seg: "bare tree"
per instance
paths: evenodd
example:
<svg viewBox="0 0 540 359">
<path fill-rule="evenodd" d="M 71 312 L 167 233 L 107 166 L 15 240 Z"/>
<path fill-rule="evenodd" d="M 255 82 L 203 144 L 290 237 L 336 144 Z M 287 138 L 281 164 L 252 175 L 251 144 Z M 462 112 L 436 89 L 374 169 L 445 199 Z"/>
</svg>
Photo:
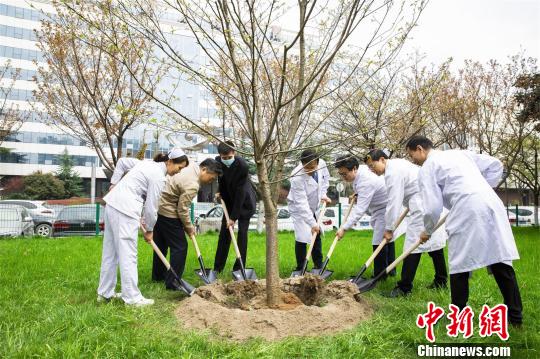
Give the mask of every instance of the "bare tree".
<svg viewBox="0 0 540 359">
<path fill-rule="evenodd" d="M 512 175 L 517 181 L 520 184 L 531 191 L 533 195 L 534 213 L 534 221 L 535 225 L 539 224 L 538 210 L 540 198 L 540 170 L 539 166 L 540 144 L 540 138 L 536 132 L 527 137 L 520 146 L 520 151 L 513 167 Z"/>
<path fill-rule="evenodd" d="M 122 156 L 122 148 L 126 132 L 148 118 L 152 113 L 152 94 L 162 75 L 163 67 L 151 61 L 154 57 L 152 45 L 142 37 L 127 37 L 117 30 L 123 24 L 112 15 L 109 7 L 96 2 L 79 2 L 80 10 L 92 16 L 93 22 L 89 24 L 70 11 L 66 2 L 54 0 L 53 4 L 56 14 L 53 20 L 43 20 L 41 29 L 37 32 L 38 46 L 43 52 L 47 65 L 39 68 L 39 80 L 38 88 L 35 92 L 36 99 L 43 104 L 51 120 L 51 124 L 68 133 L 84 140 L 96 151 L 104 166 L 110 170 L 114 169 L 117 159 Z M 90 27 L 97 27 L 104 32 L 89 31 Z M 121 53 L 123 61 L 119 61 L 116 56 Z"/>
<path fill-rule="evenodd" d="M 11 61 L 7 60 L 0 68 L 0 79 L 2 83 L 0 87 L 0 147 L 6 138 L 19 129 L 23 122 L 25 117 L 19 110 L 19 107 L 9 100 L 10 95 L 14 88 L 15 83 L 20 77 L 20 69 L 14 69 L 11 65 Z"/>
<path fill-rule="evenodd" d="M 223 141 L 197 120 L 180 111 L 173 93 L 183 81 L 191 81 L 207 89 L 219 103 L 239 140 L 250 145 L 242 153 L 254 160 L 266 218 L 266 277 L 268 306 L 276 306 L 280 300 L 278 261 L 277 212 L 278 186 L 285 177 L 284 164 L 298 151 L 305 148 L 327 144 L 320 132 L 329 116 L 317 107 L 327 108 L 329 96 L 349 81 L 351 74 L 359 70 L 367 56 L 377 57 L 379 69 L 383 68 L 402 45 L 425 5 L 424 1 L 406 2 L 378 0 L 337 2 L 325 2 L 302 0 L 294 3 L 279 1 L 183 1 L 163 0 L 158 3 L 139 0 L 121 1 L 117 18 L 123 20 L 134 38 L 142 36 L 159 49 L 159 58 L 178 72 L 178 82 L 168 94 L 147 93 L 176 118 L 177 124 L 170 129 L 188 127 L 218 141 Z M 176 16 L 190 36 L 194 37 L 205 61 L 200 63 L 191 58 L 179 46 L 176 36 L 182 35 L 161 20 Z M 343 56 L 353 33 L 360 34 L 354 57 Z M 69 2 L 73 11 L 90 24 L 95 22 L 73 2 Z M 294 28 L 290 31 L 282 30 L 281 19 L 291 13 L 296 15 L 286 24 Z M 145 90 L 147 85 L 140 81 L 139 86 Z"/>
<path fill-rule="evenodd" d="M 350 137 L 350 140 L 342 144 L 349 152 L 357 154 L 371 148 L 387 148 L 393 153 L 403 151 L 404 144 L 410 136 L 428 129 L 429 125 L 426 120 L 433 108 L 435 96 L 448 69 L 448 61 L 439 66 L 422 66 L 420 57 L 416 54 L 399 61 L 395 61 L 373 75 L 368 72 L 357 72 L 348 84 L 335 94 L 334 100 L 343 104 L 334 114 L 332 120 L 332 130 L 338 138 Z"/>
</svg>

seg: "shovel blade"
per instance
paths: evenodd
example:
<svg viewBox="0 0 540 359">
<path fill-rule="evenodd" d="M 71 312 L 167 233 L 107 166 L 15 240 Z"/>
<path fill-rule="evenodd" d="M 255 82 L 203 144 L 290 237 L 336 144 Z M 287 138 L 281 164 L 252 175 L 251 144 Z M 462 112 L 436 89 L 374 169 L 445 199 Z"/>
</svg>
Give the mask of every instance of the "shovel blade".
<svg viewBox="0 0 540 359">
<path fill-rule="evenodd" d="M 356 283 L 360 293 L 364 293 L 371 290 L 375 288 L 377 283 L 377 281 L 374 277 L 374 279 L 366 280 L 362 282 L 359 284 Z"/>
<path fill-rule="evenodd" d="M 233 280 L 237 281 L 250 280 L 256 280 L 258 279 L 254 269 L 252 268 L 245 268 L 246 279 L 244 277 L 241 270 L 232 271 L 232 274 Z"/>
<path fill-rule="evenodd" d="M 195 272 L 200 279 L 206 284 L 211 284 L 217 280 L 217 272 L 211 269 L 207 268 L 205 268 L 204 272 L 200 269 L 195 270 Z"/>
<path fill-rule="evenodd" d="M 292 272 L 290 277 L 292 278 L 296 277 L 299 277 L 303 275 L 302 272 L 302 270 L 297 270 Z"/>
<path fill-rule="evenodd" d="M 320 269 L 313 269 L 309 272 L 312 274 L 320 276 L 325 280 L 332 276 L 333 272 L 334 271 L 329 270 L 325 270 L 321 273 Z"/>
<path fill-rule="evenodd" d="M 174 283 L 175 290 L 180 291 L 191 297 L 195 291 L 196 289 L 195 287 L 186 281 L 182 279 L 179 280 L 175 280 Z"/>
</svg>

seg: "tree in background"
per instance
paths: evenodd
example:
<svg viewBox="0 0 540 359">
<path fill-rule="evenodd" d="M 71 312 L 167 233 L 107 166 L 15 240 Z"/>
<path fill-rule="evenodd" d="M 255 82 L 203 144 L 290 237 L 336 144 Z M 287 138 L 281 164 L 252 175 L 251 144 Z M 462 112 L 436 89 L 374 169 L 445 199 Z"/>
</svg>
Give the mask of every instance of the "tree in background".
<svg viewBox="0 0 540 359">
<path fill-rule="evenodd" d="M 537 73 L 522 74 L 517 80 L 514 85 L 517 90 L 515 98 L 520 108 L 517 117 L 519 121 L 524 122 L 530 121 L 534 124 L 537 131 L 540 131 L 540 73 L 536 72 Z"/>
<path fill-rule="evenodd" d="M 540 170 L 539 166 L 540 144 L 540 137 L 536 132 L 523 141 L 517 160 L 514 166 L 513 165 L 512 177 L 516 179 L 518 183 L 525 188 L 529 189 L 533 193 L 534 215 L 534 221 L 535 225 L 539 224 L 538 210 L 540 199 Z"/>
<path fill-rule="evenodd" d="M 45 174 L 40 171 L 37 171 L 24 178 L 24 184 L 25 188 L 23 193 L 26 198 L 34 200 L 63 199 L 65 196 L 64 184 L 61 180 L 57 178 L 51 173 L 47 173 Z"/>
<path fill-rule="evenodd" d="M 64 198 L 78 197 L 82 196 L 82 180 L 77 172 L 73 169 L 74 165 L 74 161 L 68 153 L 66 148 L 59 157 L 59 168 L 56 173 L 56 177 L 62 181 L 64 186 Z"/>
<path fill-rule="evenodd" d="M 78 2 L 85 13 L 94 15 L 94 22 L 90 25 L 71 12 L 66 10 L 68 1 L 56 1 L 52 2 L 56 15 L 53 20 L 43 20 L 41 29 L 37 33 L 37 46 L 43 53 L 47 66 L 39 67 L 39 77 L 38 88 L 35 92 L 36 99 L 43 104 L 51 119 L 50 123 L 64 132 L 86 141 L 97 153 L 104 166 L 110 170 L 114 169 L 117 159 L 121 157 L 126 132 L 148 118 L 152 112 L 151 95 L 161 77 L 162 67 L 152 61 L 152 45 L 142 37 L 128 38 L 113 30 L 122 27 L 120 21 L 114 19 L 107 6 L 103 6 L 98 2 Z M 104 34 L 88 30 L 92 25 L 109 32 Z M 120 62 L 115 57 L 121 53 L 124 61 Z M 140 88 L 136 81 L 140 81 L 145 90 Z"/>
<path fill-rule="evenodd" d="M 11 60 L 7 60 L 4 64 L 0 65 L 0 79 L 2 79 L 2 85 L 0 88 L 0 151 L 5 152 L 9 150 L 1 147 L 4 140 L 5 140 L 22 125 L 24 118 L 16 105 L 9 101 L 9 97 L 17 80 L 20 78 L 20 69 L 14 69 L 11 65 Z"/>
</svg>

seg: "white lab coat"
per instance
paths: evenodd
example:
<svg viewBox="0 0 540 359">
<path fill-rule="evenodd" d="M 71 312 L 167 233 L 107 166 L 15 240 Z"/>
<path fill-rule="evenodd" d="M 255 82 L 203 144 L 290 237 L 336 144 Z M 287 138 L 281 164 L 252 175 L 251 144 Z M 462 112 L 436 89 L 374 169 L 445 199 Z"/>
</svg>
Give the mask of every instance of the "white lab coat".
<svg viewBox="0 0 540 359">
<path fill-rule="evenodd" d="M 318 178 L 318 183 L 312 176 L 305 173 L 301 164 L 300 164 L 292 171 L 291 186 L 287 199 L 290 213 L 293 220 L 296 241 L 303 243 L 311 243 L 311 228 L 317 224 L 314 215 L 320 216 L 319 210 L 321 199 L 326 196 L 329 185 L 329 179 L 330 175 L 324 160 L 319 159 L 319 169 L 317 170 Z"/>
<path fill-rule="evenodd" d="M 135 158 L 120 158 L 117 162 L 112 176 L 110 182 L 112 185 L 116 185 L 123 177 L 126 173 L 130 171 L 134 166 L 141 162 L 139 159 Z"/>
<path fill-rule="evenodd" d="M 388 199 L 386 187 L 384 179 L 376 175 L 369 170 L 367 166 L 360 165 L 353 183 L 353 191 L 357 196 L 356 203 L 343 227 L 346 230 L 352 228 L 367 211 L 371 216 L 371 225 L 373 229 L 372 245 L 377 245 L 381 243 L 386 225 L 385 224 L 385 212 Z M 394 239 L 398 237 L 397 234 Z"/>
<path fill-rule="evenodd" d="M 421 198 L 419 191 L 417 178 L 420 167 L 404 159 L 391 159 L 387 161 L 384 177 L 388 196 L 388 202 L 386 208 L 385 218 L 386 230 L 394 230 L 394 226 L 397 221 L 403 212 L 405 208 L 409 208 L 408 216 L 403 220 L 406 224 L 406 235 L 404 245 L 404 252 L 416 243 L 424 229 L 423 220 L 423 207 Z M 418 247 L 413 253 L 431 252 L 445 247 L 447 237 L 444 228 L 440 228 L 431 235 L 430 240 Z M 394 238 L 398 238 L 395 233 Z"/>
<path fill-rule="evenodd" d="M 98 294 L 110 298 L 114 293 L 118 265 L 120 270 L 122 289 L 122 299 L 129 304 L 135 303 L 143 298 L 138 286 L 137 253 L 138 232 L 141 214 L 144 206 L 143 218 L 146 230 L 152 230 L 157 219 L 157 210 L 159 199 L 165 183 L 166 173 L 166 167 L 165 162 L 141 161 L 132 168 L 104 198 L 106 205 L 104 221 L 105 229 L 103 244 L 102 261 Z"/>
<path fill-rule="evenodd" d="M 118 211 L 132 218 L 139 219 L 144 208 L 143 218 L 146 230 L 152 230 L 157 219 L 157 212 L 159 200 L 166 181 L 166 166 L 164 162 L 145 161 L 141 161 L 133 167 L 104 198 L 104 201 Z"/>
<path fill-rule="evenodd" d="M 503 262 L 509 264 L 519 256 L 503 203 L 490 186 L 499 182 L 502 175 L 502 167 L 499 161 L 491 157 L 486 159 L 485 155 L 476 155 L 468 151 L 453 150 L 445 151 L 431 150 L 419 173 L 419 187 L 425 209 L 424 218 L 425 229 L 428 234 L 432 233 L 444 207 L 450 209 L 446 222 L 446 229 L 448 234 L 449 262 L 450 274 L 472 271 L 496 263 Z M 486 180 L 481 173 L 490 174 Z"/>
</svg>

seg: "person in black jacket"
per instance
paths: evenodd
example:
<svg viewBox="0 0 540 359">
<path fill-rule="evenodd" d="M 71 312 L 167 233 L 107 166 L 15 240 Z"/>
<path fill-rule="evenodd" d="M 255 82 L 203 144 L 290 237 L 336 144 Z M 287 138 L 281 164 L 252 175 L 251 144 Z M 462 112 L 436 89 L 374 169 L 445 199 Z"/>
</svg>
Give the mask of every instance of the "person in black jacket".
<svg viewBox="0 0 540 359">
<path fill-rule="evenodd" d="M 224 269 L 228 255 L 231 239 L 229 231 L 229 226 L 234 226 L 238 220 L 238 234 L 237 238 L 238 246 L 245 266 L 247 253 L 248 231 L 250 219 L 254 215 L 256 207 L 256 195 L 249 178 L 248 163 L 241 157 L 236 155 L 234 144 L 230 141 L 219 143 L 218 148 L 219 156 L 215 157 L 217 161 L 222 163 L 223 173 L 219 178 L 219 191 L 216 195 L 216 200 L 223 199 L 227 208 L 230 218 L 229 224 L 223 216 L 214 265 L 214 270 L 220 273 Z M 240 270 L 240 263 L 236 260 L 232 270 Z"/>
</svg>

